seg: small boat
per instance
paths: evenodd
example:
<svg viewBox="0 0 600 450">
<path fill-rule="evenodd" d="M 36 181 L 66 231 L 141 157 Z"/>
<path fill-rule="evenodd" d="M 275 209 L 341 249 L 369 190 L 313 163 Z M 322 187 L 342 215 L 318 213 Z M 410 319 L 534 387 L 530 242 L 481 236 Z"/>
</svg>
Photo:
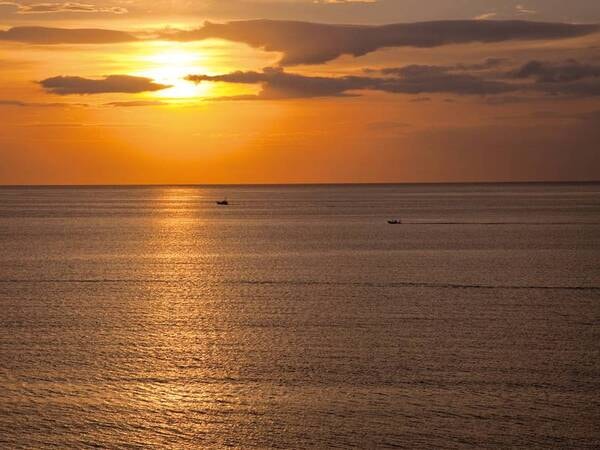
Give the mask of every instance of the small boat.
<svg viewBox="0 0 600 450">
<path fill-rule="evenodd" d="M 228 201 L 226 199 L 221 201 L 216 201 L 217 206 L 218 205 L 225 206 L 229 205 Z"/>
<path fill-rule="evenodd" d="M 388 224 L 395 225 L 402 224 L 402 221 L 400 220 L 388 220 Z"/>
</svg>

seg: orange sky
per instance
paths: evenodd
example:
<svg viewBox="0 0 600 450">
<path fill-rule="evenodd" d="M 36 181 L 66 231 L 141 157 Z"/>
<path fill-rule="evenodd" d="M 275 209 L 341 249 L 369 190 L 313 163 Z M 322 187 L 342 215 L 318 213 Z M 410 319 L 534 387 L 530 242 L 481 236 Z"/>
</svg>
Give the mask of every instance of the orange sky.
<svg viewBox="0 0 600 450">
<path fill-rule="evenodd" d="M 600 28 L 586 25 L 600 22 L 600 7 L 596 1 L 575 0 L 568 11 L 543 9 L 543 2 L 489 2 L 484 10 L 479 2 L 465 2 L 462 8 L 447 9 L 442 1 L 409 2 L 408 14 L 398 13 L 401 1 L 319 3 L 275 0 L 259 2 L 233 1 L 227 9 L 214 2 L 199 2 L 195 10 L 185 3 L 103 1 L 95 4 L 14 2 L 0 3 L 0 184 L 30 184 L 390 182 L 600 180 Z M 369 26 L 345 27 L 338 23 L 361 23 Z M 265 22 L 247 21 L 257 17 L 276 20 Z M 218 24 L 203 26 L 205 19 Z"/>
</svg>

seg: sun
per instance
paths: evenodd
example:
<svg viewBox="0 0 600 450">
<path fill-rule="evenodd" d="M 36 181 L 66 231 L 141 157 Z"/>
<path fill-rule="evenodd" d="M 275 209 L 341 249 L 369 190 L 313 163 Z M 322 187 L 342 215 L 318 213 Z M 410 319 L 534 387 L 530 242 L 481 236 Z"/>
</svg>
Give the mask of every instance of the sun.
<svg viewBox="0 0 600 450">
<path fill-rule="evenodd" d="M 199 52 L 188 49 L 177 44 L 165 43 L 161 45 L 155 45 L 146 53 L 140 55 L 137 64 L 140 68 L 136 75 L 152 78 L 155 82 L 172 86 L 173 87 L 150 94 L 154 97 L 177 99 L 186 99 L 206 97 L 211 89 L 210 83 L 196 84 L 185 80 L 185 76 L 196 73 L 206 73 L 205 61 L 206 56 Z"/>
</svg>

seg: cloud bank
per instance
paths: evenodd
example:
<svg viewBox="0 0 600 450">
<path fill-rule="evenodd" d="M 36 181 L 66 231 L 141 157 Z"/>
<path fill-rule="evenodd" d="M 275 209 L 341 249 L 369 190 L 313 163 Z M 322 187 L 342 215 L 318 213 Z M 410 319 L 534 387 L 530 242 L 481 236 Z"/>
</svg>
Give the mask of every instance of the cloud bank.
<svg viewBox="0 0 600 450">
<path fill-rule="evenodd" d="M 458 64 L 453 66 L 413 65 L 365 70 L 366 76 L 346 76 L 336 77 L 310 76 L 286 72 L 283 68 L 265 68 L 262 72 L 252 71 L 238 71 L 220 75 L 193 74 L 185 78 L 195 83 L 208 82 L 222 82 L 238 84 L 260 84 L 261 90 L 257 96 L 233 97 L 237 99 L 272 99 L 328 97 L 358 95 L 356 91 L 376 91 L 388 93 L 417 95 L 422 94 L 440 94 L 489 96 L 519 92 L 528 92 L 535 95 L 554 95 L 575 97 L 600 96 L 600 66 L 571 60 L 563 64 L 548 62 L 530 61 L 511 71 L 501 71 L 497 68 L 506 63 L 504 59 L 489 59 L 479 64 Z"/>
<path fill-rule="evenodd" d="M 215 38 L 244 43 L 256 48 L 282 53 L 280 66 L 290 66 L 304 64 L 319 64 L 331 61 L 343 55 L 361 56 L 382 48 L 397 47 L 431 48 L 454 44 L 480 43 L 493 43 L 514 40 L 552 40 L 583 36 L 600 31 L 600 27 L 596 25 L 518 21 L 464 20 L 406 23 L 376 26 L 338 25 L 303 22 L 264 20 L 249 20 L 218 24 L 209 22 L 199 29 L 187 31 L 183 30 L 165 31 L 139 37 L 131 33 L 117 30 L 88 28 L 80 29 L 70 29 L 34 26 L 16 27 L 0 31 L 0 40 L 36 44 L 107 44 L 133 42 L 142 39 L 156 39 L 182 41 L 194 41 Z M 46 6 L 41 9 L 52 10 L 56 6 Z"/>
<path fill-rule="evenodd" d="M 587 78 L 593 78 L 600 77 L 600 64 L 581 63 L 573 59 L 562 62 L 547 62 L 535 60 L 528 62 L 516 70 L 513 74 L 516 79 L 533 78 L 540 83 L 555 83 L 576 81 Z"/>
<path fill-rule="evenodd" d="M 17 14 L 40 14 L 63 13 L 99 13 L 124 14 L 128 12 L 126 8 L 118 6 L 114 6 L 104 7 L 92 4 L 75 2 L 62 2 L 58 3 L 48 2 L 41 3 L 25 4 L 14 2 L 0 2 L 0 7 L 8 7 L 14 10 Z"/>
<path fill-rule="evenodd" d="M 172 86 L 156 83 L 151 78 L 122 75 L 111 75 L 100 79 L 91 79 L 75 76 L 59 76 L 45 79 L 38 83 L 48 92 L 60 95 L 83 94 L 122 93 L 136 93 L 157 91 L 169 88 Z"/>
<path fill-rule="evenodd" d="M 107 44 L 129 42 L 138 40 L 132 34 L 121 31 L 91 28 L 73 29 L 54 28 L 48 27 L 30 26 L 32 27 L 14 27 L 4 31 L 0 30 L 0 41 L 9 41 L 34 44 Z"/>
<path fill-rule="evenodd" d="M 423 66 L 417 70 L 412 66 L 406 66 L 404 73 L 389 77 L 361 76 L 327 77 L 311 76 L 288 73 L 280 68 L 266 68 L 262 72 L 248 71 L 238 71 L 227 74 L 214 76 L 200 74 L 187 76 L 186 80 L 198 83 L 205 81 L 245 84 L 260 84 L 262 89 L 258 96 L 235 97 L 249 99 L 253 98 L 260 99 L 305 98 L 341 96 L 352 95 L 352 91 L 367 90 L 402 94 L 447 93 L 463 95 L 481 95 L 505 93 L 518 90 L 519 86 L 499 81 L 487 80 L 468 74 L 454 74 L 438 69 L 434 66 Z"/>
<path fill-rule="evenodd" d="M 280 65 L 284 66 L 325 63 L 343 55 L 361 56 L 382 48 L 393 47 L 412 47 L 429 48 L 452 44 L 471 43 L 476 42 L 489 43 L 513 40 L 547 40 L 577 37 L 600 31 L 599 25 L 584 25 L 522 21 L 458 20 L 396 24 L 376 26 L 334 25 L 303 22 L 262 20 L 250 20 L 219 24 L 207 22 L 201 29 L 164 34 L 163 38 L 184 41 L 189 41 L 216 38 L 245 43 L 253 47 L 283 53 Z"/>
</svg>

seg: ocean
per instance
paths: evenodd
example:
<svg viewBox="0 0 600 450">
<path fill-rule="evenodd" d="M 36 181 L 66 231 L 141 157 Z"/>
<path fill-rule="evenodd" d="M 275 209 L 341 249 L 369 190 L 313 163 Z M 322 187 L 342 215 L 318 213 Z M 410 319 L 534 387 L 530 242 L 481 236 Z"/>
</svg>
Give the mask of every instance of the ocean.
<svg viewBox="0 0 600 450">
<path fill-rule="evenodd" d="M 129 449 L 266 448 L 599 448 L 600 437 L 600 184 L 444 184 L 436 185 L 188 186 L 122 187 L 0 187 L 0 447 L 8 449 L 125 448 Z M 403 220 L 400 225 L 388 225 L 390 218 Z M 215 205 L 226 197 L 230 206 Z"/>
</svg>

